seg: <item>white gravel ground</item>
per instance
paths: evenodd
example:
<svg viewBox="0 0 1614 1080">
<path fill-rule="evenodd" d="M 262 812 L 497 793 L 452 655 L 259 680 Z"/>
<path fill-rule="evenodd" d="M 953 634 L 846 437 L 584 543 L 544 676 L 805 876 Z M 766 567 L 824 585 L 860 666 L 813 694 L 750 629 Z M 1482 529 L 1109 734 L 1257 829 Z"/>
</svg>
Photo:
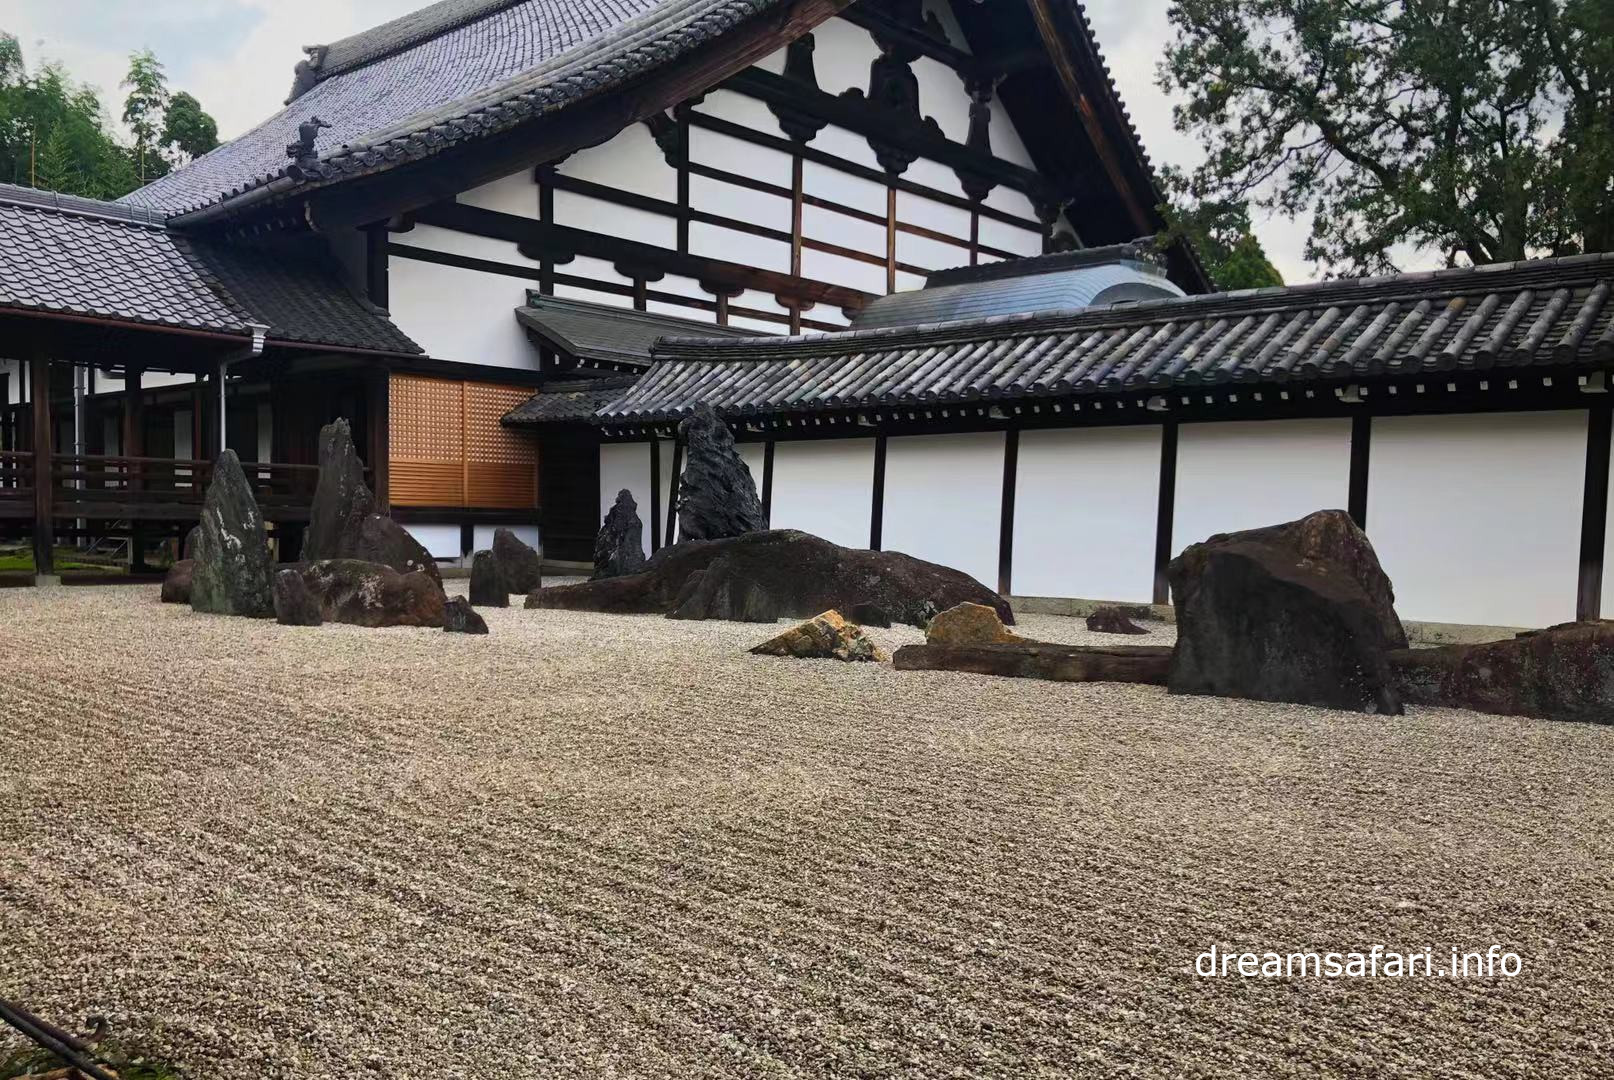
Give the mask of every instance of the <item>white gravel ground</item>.
<svg viewBox="0 0 1614 1080">
<path fill-rule="evenodd" d="M 1230 1076 L 1581 1077 L 1614 1075 L 1614 729 L 1421 709 L 1402 719 L 1172 696 L 1152 687 L 1039 683 L 747 656 L 765 627 L 514 609 L 488 612 L 487 639 L 420 630 L 294 629 L 159 606 L 154 587 L 0 591 L 0 992 L 64 1022 L 95 1011 L 196 1077 Z M 1213 943 L 1248 950 L 1450 949 L 1516 951 L 1524 967 L 1516 979 L 1205 979 L 1193 974 L 1194 957 Z M 1025 633 L 1072 642 L 1090 636 L 1071 619 L 1028 617 Z M 907 628 L 871 633 L 887 648 L 920 639 Z"/>
</svg>

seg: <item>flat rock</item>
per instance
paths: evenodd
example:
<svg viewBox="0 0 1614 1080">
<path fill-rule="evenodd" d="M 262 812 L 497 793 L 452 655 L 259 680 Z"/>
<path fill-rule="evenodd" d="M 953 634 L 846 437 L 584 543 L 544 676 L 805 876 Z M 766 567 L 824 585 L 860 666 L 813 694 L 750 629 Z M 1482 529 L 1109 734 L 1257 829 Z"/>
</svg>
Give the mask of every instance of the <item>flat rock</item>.
<svg viewBox="0 0 1614 1080">
<path fill-rule="evenodd" d="M 809 534 L 791 530 L 772 530 L 716 541 L 686 541 L 658 551 L 639 574 L 537 590 L 528 596 L 526 607 L 629 613 L 662 613 L 674 618 L 769 622 L 785 618 L 804 619 L 828 610 L 845 610 L 863 603 L 878 605 L 893 621 L 917 625 L 928 611 L 971 601 L 995 608 L 1001 620 L 1012 623 L 1013 613 L 1001 597 L 963 573 L 899 553 L 845 548 Z"/>
<path fill-rule="evenodd" d="M 509 599 L 505 580 L 499 569 L 497 561 L 491 549 L 476 552 L 473 556 L 469 587 L 469 604 L 478 607 L 508 607 Z"/>
<path fill-rule="evenodd" d="M 926 644 L 941 645 L 972 645 L 1017 643 L 1027 640 L 1007 630 L 996 607 L 973 602 L 964 602 L 951 607 L 933 616 L 926 627 Z"/>
<path fill-rule="evenodd" d="M 217 459 L 203 505 L 192 575 L 190 602 L 196 612 L 264 618 L 274 615 L 271 590 L 272 564 L 264 522 L 235 452 L 225 449 Z"/>
<path fill-rule="evenodd" d="M 1596 621 L 1563 625 L 1497 642 L 1394 651 L 1387 659 L 1404 700 L 1412 704 L 1470 709 L 1485 713 L 1534 717 L 1542 719 L 1614 723 L 1614 622 Z"/>
<path fill-rule="evenodd" d="M 378 513 L 375 498 L 363 480 L 363 465 L 354 446 L 347 420 L 339 419 L 321 428 L 319 446 L 320 475 L 301 552 L 307 561 L 343 559 L 385 564 L 402 573 L 423 571 L 441 586 L 441 576 L 434 559 L 409 532 L 386 515 Z"/>
<path fill-rule="evenodd" d="M 298 569 L 308 590 L 317 599 L 323 621 L 370 627 L 407 626 L 442 627 L 445 617 L 446 599 L 440 585 L 423 571 L 401 573 L 389 566 L 355 560 L 341 559 L 310 562 Z"/>
<path fill-rule="evenodd" d="M 1165 685 L 1170 667 L 1172 648 L 1161 646 L 1073 646 L 1020 639 L 1013 643 L 977 644 L 931 644 L 902 646 L 895 654 L 894 665 L 897 670 L 962 672 L 1007 677 L 1073 682 L 1110 681 Z"/>
<path fill-rule="evenodd" d="M 483 617 L 475 611 L 468 600 L 463 597 L 452 597 L 445 604 L 443 628 L 445 632 L 475 635 L 488 635 L 489 629 Z"/>
<path fill-rule="evenodd" d="M 511 529 L 500 527 L 496 529 L 491 550 L 499 572 L 504 582 L 506 592 L 523 595 L 542 586 L 541 566 L 542 560 L 538 551 L 524 542 Z"/>
<path fill-rule="evenodd" d="M 1149 631 L 1133 622 L 1127 611 L 1117 606 L 1101 606 L 1086 617 L 1087 630 L 1094 632 L 1129 635 L 1147 635 Z"/>
<path fill-rule="evenodd" d="M 708 404 L 698 404 L 692 414 L 681 422 L 678 433 L 685 447 L 685 465 L 678 487 L 678 533 L 681 540 L 718 540 L 767 529 L 766 521 L 753 477 L 737 450 L 731 432 Z"/>
<path fill-rule="evenodd" d="M 319 599 L 309 588 L 301 568 L 288 567 L 277 571 L 273 584 L 273 595 L 276 621 L 282 625 L 301 626 L 318 626 L 323 624 L 322 606 Z"/>
<path fill-rule="evenodd" d="M 1403 709 L 1384 657 L 1391 646 L 1381 614 L 1351 574 L 1285 547 L 1222 536 L 1190 547 L 1167 567 L 1177 612 L 1177 639 L 1168 686 L 1174 694 L 1197 694 L 1294 703 L 1382 714 L 1399 714 Z"/>
<path fill-rule="evenodd" d="M 195 563 L 193 558 L 186 558 L 175 562 L 166 574 L 161 587 L 161 603 L 189 604 Z"/>
<path fill-rule="evenodd" d="M 637 513 L 636 503 L 628 489 L 620 489 L 612 506 L 606 515 L 595 542 L 593 581 L 641 573 L 647 564 L 643 548 L 643 524 Z"/>
<path fill-rule="evenodd" d="M 864 634 L 861 628 L 847 621 L 836 611 L 831 610 L 809 619 L 754 647 L 750 651 L 755 654 L 811 659 L 835 659 L 848 662 L 886 661 L 890 657 Z"/>
</svg>

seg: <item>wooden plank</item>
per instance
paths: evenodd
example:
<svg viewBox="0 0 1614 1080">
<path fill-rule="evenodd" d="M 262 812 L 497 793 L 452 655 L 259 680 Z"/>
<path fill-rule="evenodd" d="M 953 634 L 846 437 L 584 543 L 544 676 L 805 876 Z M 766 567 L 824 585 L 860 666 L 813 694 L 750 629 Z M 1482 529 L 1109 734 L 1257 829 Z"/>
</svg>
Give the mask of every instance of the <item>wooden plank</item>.
<svg viewBox="0 0 1614 1080">
<path fill-rule="evenodd" d="M 923 671 L 949 671 L 1017 678 L 1028 678 L 1072 682 L 1112 681 L 1165 685 L 1173 651 L 1169 646 L 1074 646 L 1037 642 L 1018 644 L 960 646 L 952 645 L 906 645 L 893 656 L 896 670 Z"/>
</svg>

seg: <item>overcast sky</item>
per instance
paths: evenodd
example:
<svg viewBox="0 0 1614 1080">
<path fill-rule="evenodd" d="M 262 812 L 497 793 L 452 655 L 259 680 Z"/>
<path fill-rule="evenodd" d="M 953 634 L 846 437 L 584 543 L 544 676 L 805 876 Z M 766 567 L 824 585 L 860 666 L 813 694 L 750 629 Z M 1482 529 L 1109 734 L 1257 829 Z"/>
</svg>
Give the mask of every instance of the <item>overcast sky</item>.
<svg viewBox="0 0 1614 1080">
<path fill-rule="evenodd" d="M 6 0 L 0 28 L 19 37 L 31 69 L 43 59 L 61 60 L 76 78 L 98 86 L 110 114 L 121 111 L 119 83 L 132 50 L 150 47 L 165 65 L 173 88 L 191 91 L 219 122 L 221 139 L 236 136 L 278 110 L 290 85 L 292 68 L 305 44 L 332 41 L 424 5 L 425 0 Z M 1169 31 L 1166 0 L 1085 0 L 1099 40 L 1144 143 L 1156 164 L 1193 165 L 1202 153 L 1193 141 L 1174 132 L 1170 101 L 1155 84 L 1157 65 Z M 1256 230 L 1287 282 L 1307 281 L 1317 275 L 1301 254 L 1308 224 L 1270 218 L 1256 220 Z"/>
</svg>

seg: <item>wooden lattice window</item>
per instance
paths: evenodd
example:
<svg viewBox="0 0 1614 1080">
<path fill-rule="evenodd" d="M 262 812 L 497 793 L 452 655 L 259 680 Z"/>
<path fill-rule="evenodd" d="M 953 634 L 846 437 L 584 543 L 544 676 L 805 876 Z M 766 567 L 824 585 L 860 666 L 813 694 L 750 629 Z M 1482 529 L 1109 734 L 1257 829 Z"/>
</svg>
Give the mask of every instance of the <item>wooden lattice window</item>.
<svg viewBox="0 0 1614 1080">
<path fill-rule="evenodd" d="M 500 418 L 532 393 L 528 389 L 493 384 L 393 375 L 391 379 L 389 428 L 390 498 L 394 505 L 524 509 L 538 506 L 536 442 L 502 428 Z"/>
</svg>

